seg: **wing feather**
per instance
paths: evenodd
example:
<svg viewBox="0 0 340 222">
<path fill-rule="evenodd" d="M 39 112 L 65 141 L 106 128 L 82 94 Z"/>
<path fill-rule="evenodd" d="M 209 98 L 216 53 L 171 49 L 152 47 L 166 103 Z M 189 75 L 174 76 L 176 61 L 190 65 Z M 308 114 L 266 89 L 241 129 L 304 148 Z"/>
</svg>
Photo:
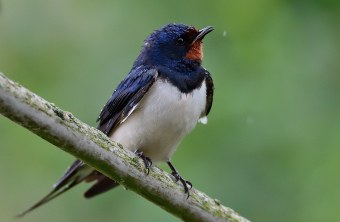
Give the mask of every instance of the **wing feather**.
<svg viewBox="0 0 340 222">
<path fill-rule="evenodd" d="M 206 71 L 205 75 L 206 89 L 207 87 L 206 94 L 207 97 L 206 102 L 205 115 L 207 116 L 209 113 L 211 109 L 213 101 L 214 87 L 213 79 L 208 71 Z"/>
<path fill-rule="evenodd" d="M 103 132 L 107 135 L 124 120 L 128 117 L 136 107 L 136 106 L 155 81 L 158 72 L 154 69 L 138 67 L 136 69 L 132 70 L 126 78 L 118 85 L 117 89 L 113 92 L 112 96 L 106 104 L 102 110 L 98 118 L 99 123 L 97 128 Z"/>
</svg>

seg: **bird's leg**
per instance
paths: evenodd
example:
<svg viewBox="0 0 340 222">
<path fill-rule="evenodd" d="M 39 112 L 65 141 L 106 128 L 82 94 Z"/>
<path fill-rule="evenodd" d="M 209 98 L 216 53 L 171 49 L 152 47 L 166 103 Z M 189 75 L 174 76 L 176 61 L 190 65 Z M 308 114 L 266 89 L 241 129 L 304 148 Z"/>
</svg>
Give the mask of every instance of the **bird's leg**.
<svg viewBox="0 0 340 222">
<path fill-rule="evenodd" d="M 142 159 L 144 163 L 145 167 L 147 170 L 147 175 L 149 175 L 150 169 L 152 165 L 152 160 L 148 157 L 145 156 L 142 151 L 138 150 L 134 153 L 136 153 L 136 155 Z"/>
<path fill-rule="evenodd" d="M 175 178 L 177 183 L 177 181 L 180 181 L 182 183 L 184 187 L 185 193 L 187 193 L 187 199 L 189 198 L 190 194 L 189 190 L 192 188 L 192 183 L 189 181 L 185 180 L 181 177 L 179 173 L 176 169 L 169 160 L 168 162 L 167 160 L 167 163 L 171 169 L 172 171 L 171 175 L 172 174 Z"/>
</svg>

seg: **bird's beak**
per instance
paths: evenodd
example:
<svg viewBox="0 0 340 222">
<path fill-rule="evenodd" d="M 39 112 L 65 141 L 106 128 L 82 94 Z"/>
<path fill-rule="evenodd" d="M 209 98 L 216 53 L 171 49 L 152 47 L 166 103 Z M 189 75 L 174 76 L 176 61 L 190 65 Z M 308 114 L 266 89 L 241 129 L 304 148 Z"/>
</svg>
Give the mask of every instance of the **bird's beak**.
<svg viewBox="0 0 340 222">
<path fill-rule="evenodd" d="M 197 41 L 202 40 L 205 36 L 206 35 L 215 29 L 211 26 L 208 26 L 204 28 L 199 30 L 198 33 L 198 34 L 195 38 L 192 43 L 193 44 Z"/>
</svg>

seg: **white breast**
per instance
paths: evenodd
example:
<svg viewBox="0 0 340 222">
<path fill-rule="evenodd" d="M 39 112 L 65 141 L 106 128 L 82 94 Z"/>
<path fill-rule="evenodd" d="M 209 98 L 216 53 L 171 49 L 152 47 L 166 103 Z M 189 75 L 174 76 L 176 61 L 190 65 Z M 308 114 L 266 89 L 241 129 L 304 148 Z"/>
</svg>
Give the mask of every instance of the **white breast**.
<svg viewBox="0 0 340 222">
<path fill-rule="evenodd" d="M 195 126 L 205 109 L 206 101 L 206 85 L 204 80 L 201 87 L 188 94 L 181 93 L 178 89 L 169 83 L 162 80 L 157 80 L 150 89 L 137 106 L 135 110 L 110 136 L 113 140 L 123 145 L 123 147 L 132 151 L 140 150 L 154 161 L 164 161 L 169 160 L 173 153 L 184 136 L 190 132 Z"/>
</svg>

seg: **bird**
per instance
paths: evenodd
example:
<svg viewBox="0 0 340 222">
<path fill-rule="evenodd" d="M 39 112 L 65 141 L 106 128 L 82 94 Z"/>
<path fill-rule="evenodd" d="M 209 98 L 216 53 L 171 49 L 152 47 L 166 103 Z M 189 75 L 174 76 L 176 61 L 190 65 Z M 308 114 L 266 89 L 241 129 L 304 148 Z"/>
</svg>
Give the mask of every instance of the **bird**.
<svg viewBox="0 0 340 222">
<path fill-rule="evenodd" d="M 189 191 L 192 187 L 191 182 L 183 178 L 171 162 L 171 158 L 184 136 L 191 132 L 198 122 L 205 123 L 212 106 L 214 90 L 213 80 L 210 73 L 202 67 L 203 51 L 203 38 L 214 29 L 211 25 L 199 30 L 193 26 L 177 23 L 170 23 L 152 32 L 144 41 L 142 48 L 129 73 L 118 85 L 101 111 L 97 120 L 98 124 L 97 129 L 101 131 L 114 141 L 118 142 L 124 148 L 133 152 L 142 159 L 148 174 L 153 163 L 163 162 L 167 163 L 176 182 L 180 181 L 189 199 Z M 107 191 L 118 186 L 117 182 L 109 178 L 77 159 L 71 165 L 60 179 L 53 185 L 53 189 L 43 198 L 28 209 L 16 216 L 21 217 L 40 206 L 46 203 L 82 182 L 95 182 L 84 194 L 85 198 L 90 198 Z"/>
</svg>

